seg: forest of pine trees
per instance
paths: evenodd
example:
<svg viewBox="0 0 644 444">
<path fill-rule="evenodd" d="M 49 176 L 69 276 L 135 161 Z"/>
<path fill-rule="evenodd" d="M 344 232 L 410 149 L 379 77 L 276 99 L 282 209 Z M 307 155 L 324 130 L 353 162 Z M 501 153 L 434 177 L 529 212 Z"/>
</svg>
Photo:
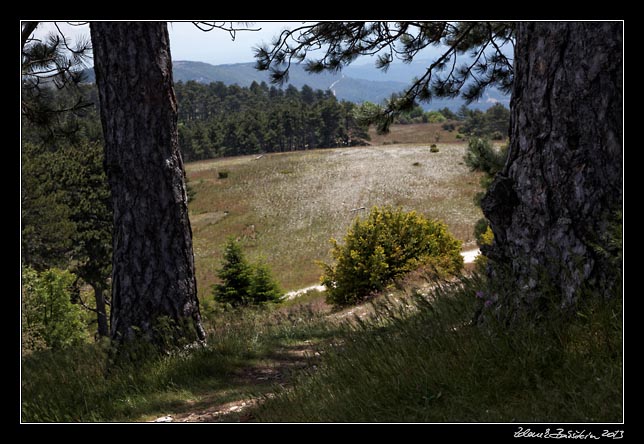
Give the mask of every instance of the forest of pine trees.
<svg viewBox="0 0 644 444">
<path fill-rule="evenodd" d="M 330 91 L 314 90 L 305 84 L 300 90 L 292 86 L 283 89 L 254 82 L 248 88 L 235 85 L 227 86 L 221 82 L 206 84 L 189 81 L 174 84 L 179 106 L 179 143 L 185 162 L 215 157 L 333 147 L 362 145 L 367 137 L 366 128 L 360 126 L 354 119 L 354 104 L 346 101 L 338 102 Z"/>
<path fill-rule="evenodd" d="M 248 88 L 216 82 L 208 84 L 189 81 L 174 84 L 178 103 L 178 128 L 179 146 L 185 162 L 219 157 L 337 147 L 366 145 L 369 138 L 366 127 L 358 121 L 357 115 L 361 106 L 347 101 L 338 101 L 331 91 L 315 90 L 305 84 L 300 90 L 291 85 L 284 89 L 254 82 Z M 461 134 L 489 137 L 499 139 L 506 134 L 510 111 L 499 103 L 486 111 L 472 110 L 462 106 L 456 113 L 447 108 L 436 111 L 424 112 L 419 104 L 409 111 L 400 113 L 394 122 L 402 124 L 411 123 L 444 122 L 444 129 L 453 129 L 456 122 L 462 122 Z M 98 116 L 98 97 L 94 84 L 81 84 L 79 89 L 87 106 L 45 128 L 27 127 L 23 133 L 23 140 L 38 144 L 44 139 L 50 142 L 61 138 L 77 142 L 102 142 L 101 125 Z M 79 98 L 67 90 L 49 90 L 51 107 L 65 107 Z"/>
</svg>

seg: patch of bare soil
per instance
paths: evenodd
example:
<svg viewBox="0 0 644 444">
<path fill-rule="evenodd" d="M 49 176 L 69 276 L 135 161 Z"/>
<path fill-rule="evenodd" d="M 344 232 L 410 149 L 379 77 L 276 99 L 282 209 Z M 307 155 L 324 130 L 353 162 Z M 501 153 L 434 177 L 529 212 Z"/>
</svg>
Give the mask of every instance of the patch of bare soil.
<svg viewBox="0 0 644 444">
<path fill-rule="evenodd" d="M 197 225 L 202 224 L 200 225 L 205 225 L 215 223 L 224 218 L 228 213 L 224 211 L 217 211 L 213 212 L 208 212 L 199 214 L 191 215 L 190 218 L 192 224 Z"/>
<path fill-rule="evenodd" d="M 308 341 L 303 343 L 279 348 L 267 358 L 253 366 L 241 369 L 236 373 L 231 381 L 231 385 L 239 387 L 246 387 L 257 392 L 262 392 L 277 384 L 286 388 L 297 372 L 316 368 L 320 355 L 315 349 L 315 345 Z M 270 392 L 260 397 L 248 397 L 223 403 L 219 401 L 223 393 L 219 392 L 204 396 L 198 401 L 190 402 L 177 411 L 157 418 L 152 422 L 246 422 L 253 421 L 253 416 L 248 412 L 249 408 L 254 406 L 261 402 L 262 398 L 271 396 Z"/>
</svg>

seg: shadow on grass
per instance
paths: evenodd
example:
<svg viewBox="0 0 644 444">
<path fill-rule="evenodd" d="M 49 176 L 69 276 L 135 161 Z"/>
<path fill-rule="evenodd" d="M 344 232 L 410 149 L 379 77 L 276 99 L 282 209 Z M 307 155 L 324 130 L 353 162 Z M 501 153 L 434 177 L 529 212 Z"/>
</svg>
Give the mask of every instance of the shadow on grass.
<svg viewBox="0 0 644 444">
<path fill-rule="evenodd" d="M 279 346 L 260 358 L 252 360 L 232 371 L 224 385 L 217 387 L 203 387 L 192 391 L 192 396 L 181 402 L 171 402 L 153 410 L 155 415 L 170 416 L 173 422 L 245 422 L 254 420 L 252 415 L 247 413 L 247 408 L 256 406 L 259 400 L 270 396 L 278 388 L 284 389 L 292 385 L 292 381 L 299 372 L 316 369 L 320 355 L 316 350 L 315 342 L 307 341 Z M 146 414 L 150 416 L 150 411 Z"/>
<path fill-rule="evenodd" d="M 22 358 L 22 422 L 130 422 L 151 421 L 163 416 L 171 416 L 177 420 L 194 421 L 234 421 L 240 418 L 228 415 L 236 413 L 257 397 L 267 395 L 277 386 L 287 386 L 294 374 L 313 365 L 316 344 L 335 332 L 324 326 L 323 317 L 309 308 L 293 307 L 287 310 L 249 311 L 213 314 L 208 345 L 201 349 L 155 357 L 120 368 L 110 367 L 108 363 L 109 344 L 90 344 L 65 350 L 39 352 Z"/>
</svg>

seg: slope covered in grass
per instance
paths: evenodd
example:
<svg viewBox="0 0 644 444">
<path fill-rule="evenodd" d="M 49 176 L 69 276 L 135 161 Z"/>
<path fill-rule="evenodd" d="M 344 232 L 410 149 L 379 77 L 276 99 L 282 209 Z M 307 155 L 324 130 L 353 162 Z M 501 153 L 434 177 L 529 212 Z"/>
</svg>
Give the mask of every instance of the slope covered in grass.
<svg viewBox="0 0 644 444">
<path fill-rule="evenodd" d="M 465 284 L 436 292 L 430 299 L 418 298 L 410 305 L 382 305 L 370 320 L 358 320 L 354 331 L 343 339 L 341 346 L 323 349 L 321 366 L 300 376 L 293 388 L 283 389 L 260 405 L 255 414 L 256 420 L 272 422 L 544 422 L 618 422 L 623 420 L 621 303 L 617 301 L 607 303 L 599 298 L 583 307 L 572 317 L 553 318 L 537 323 L 527 319 L 511 327 L 496 325 L 474 325 L 470 322 L 475 308 L 474 281 L 468 280 Z"/>
<path fill-rule="evenodd" d="M 484 282 L 472 277 L 442 290 L 416 292 L 424 281 L 407 281 L 389 297 L 341 311 L 331 311 L 315 292 L 270 310 L 246 310 L 227 312 L 204 311 L 209 336 L 207 347 L 142 359 L 138 363 L 109 369 L 108 349 L 101 344 L 35 353 L 22 360 L 22 419 L 29 422 L 84 421 L 147 421 L 171 415 L 173 421 L 351 422 L 618 422 L 623 420 L 622 317 L 620 301 L 592 300 L 573 316 L 536 323 L 526 320 L 511 327 L 491 324 L 471 325 L 477 302 L 473 292 Z"/>
<path fill-rule="evenodd" d="M 248 309 L 223 313 L 204 312 L 208 338 L 207 345 L 160 355 L 153 353 L 145 343 L 136 343 L 128 350 L 132 361 L 124 360 L 117 366 L 112 362 L 109 344 L 105 342 L 78 346 L 63 350 L 45 350 L 22 358 L 22 422 L 85 422 L 148 421 L 164 415 L 185 416 L 203 410 L 212 410 L 231 401 L 242 401 L 272 390 L 273 383 L 287 377 L 289 373 L 309 364 L 306 356 L 294 360 L 288 352 L 304 347 L 311 350 L 312 344 L 338 331 L 328 326 L 320 311 L 300 304 L 274 310 L 258 310 Z"/>
<path fill-rule="evenodd" d="M 283 289 L 287 291 L 310 285 L 320 280 L 321 270 L 316 261 L 329 261 L 330 238 L 341 238 L 354 218 L 374 206 L 392 205 L 419 212 L 445 222 L 451 233 L 467 245 L 474 245 L 473 225 L 483 215 L 472 199 L 480 189 L 478 174 L 470 172 L 463 162 L 466 146 L 457 144 L 445 145 L 439 144 L 440 152 L 432 153 L 427 145 L 391 146 L 319 150 L 269 155 L 218 159 L 187 164 L 186 169 L 190 187 L 195 193 L 190 209 L 199 293 L 202 299 L 209 294 L 221 261 L 223 244 L 229 236 L 237 237 L 251 260 L 264 256 Z"/>
</svg>

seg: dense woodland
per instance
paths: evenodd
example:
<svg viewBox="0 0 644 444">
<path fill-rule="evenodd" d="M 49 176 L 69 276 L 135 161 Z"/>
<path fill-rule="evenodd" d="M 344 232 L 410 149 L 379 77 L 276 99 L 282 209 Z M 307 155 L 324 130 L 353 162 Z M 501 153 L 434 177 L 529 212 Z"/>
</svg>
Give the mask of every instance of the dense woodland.
<svg viewBox="0 0 644 444">
<path fill-rule="evenodd" d="M 309 149 L 364 145 L 368 144 L 367 126 L 362 123 L 360 117 L 364 109 L 377 106 L 369 102 L 358 105 L 351 102 L 337 100 L 330 91 L 314 90 L 305 84 L 300 90 L 292 86 L 283 89 L 254 82 L 248 88 L 235 85 L 226 86 L 221 81 L 207 85 L 191 81 L 174 84 L 179 104 L 179 143 L 185 160 L 190 161 L 225 156 L 291 151 Z M 454 112 L 447 108 L 427 112 L 419 105 L 396 115 L 395 124 L 443 122 L 446 130 L 460 129 L 466 136 L 489 137 L 499 140 L 508 136 L 509 110 L 499 103 L 484 111 L 470 109 L 464 106 Z"/>
<path fill-rule="evenodd" d="M 337 100 L 330 90 L 314 90 L 305 84 L 300 90 L 291 85 L 285 89 L 254 82 L 247 88 L 220 82 L 206 84 L 190 81 L 174 84 L 178 103 L 178 127 L 179 145 L 185 162 L 218 157 L 362 145 L 368 144 L 367 126 L 359 120 L 363 110 L 378 106 L 369 102 L 358 105 L 351 102 Z M 61 140 L 77 143 L 81 141 L 97 142 L 102 140 L 102 131 L 98 115 L 98 97 L 94 84 L 81 84 L 77 92 L 50 90 L 47 95 L 48 105 L 53 109 L 65 108 L 80 101 L 86 105 L 71 114 L 58 116 L 44 127 L 33 125 L 23 128 L 23 140 L 34 142 L 45 141 L 56 146 Z M 484 137 L 500 140 L 507 137 L 510 110 L 498 103 L 483 111 L 462 106 L 456 112 L 446 107 L 435 111 L 426 111 L 419 105 L 397 114 L 393 123 L 401 124 L 422 123 L 442 123 L 445 130 L 460 132 L 464 138 L 469 136 Z"/>
</svg>

